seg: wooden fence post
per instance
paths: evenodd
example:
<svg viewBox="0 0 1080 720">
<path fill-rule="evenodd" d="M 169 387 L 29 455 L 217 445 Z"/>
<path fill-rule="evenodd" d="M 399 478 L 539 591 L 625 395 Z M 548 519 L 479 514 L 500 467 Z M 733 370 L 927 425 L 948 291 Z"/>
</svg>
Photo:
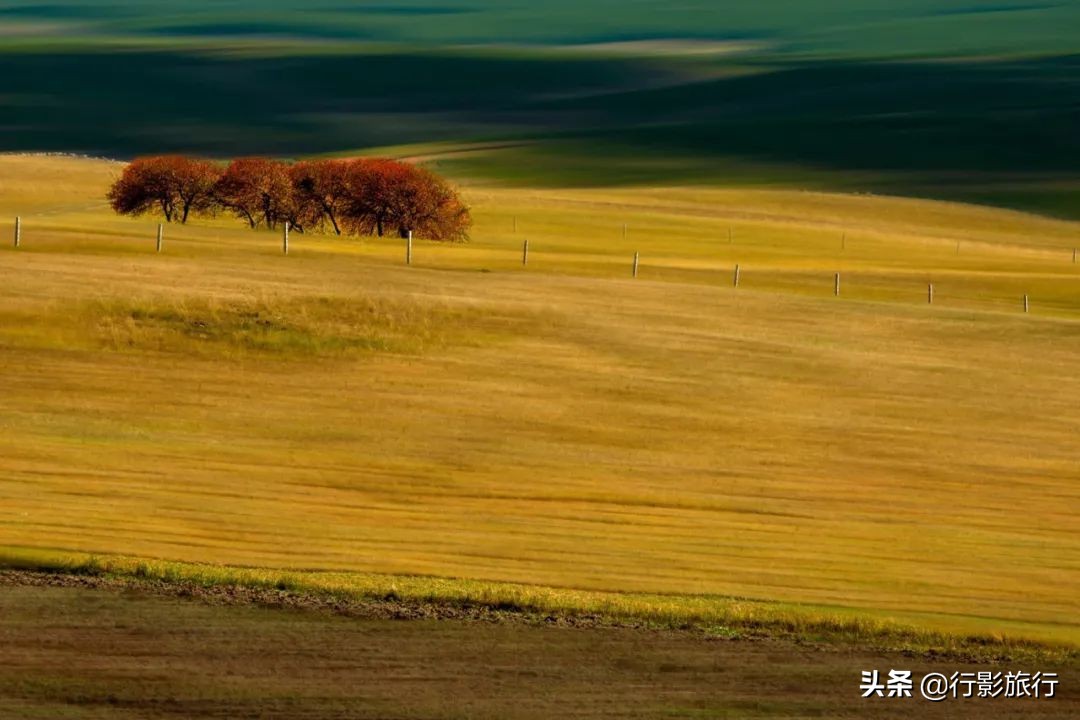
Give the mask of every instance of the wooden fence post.
<svg viewBox="0 0 1080 720">
<path fill-rule="evenodd" d="M 934 296 L 934 288 L 931 282 L 928 286 L 928 304 L 933 304 Z"/>
<path fill-rule="evenodd" d="M 406 259 L 406 264 L 411 266 L 412 260 L 413 233 L 410 229 L 407 236 Z"/>
<path fill-rule="evenodd" d="M 1025 313 L 1029 313 L 1030 310 L 1029 297 L 1026 293 L 1023 297 L 1023 304 Z"/>
<path fill-rule="evenodd" d="M 529 252 L 529 243 L 528 239 L 524 239 L 523 244 L 522 265 L 527 267 Z"/>
<path fill-rule="evenodd" d="M 840 272 L 836 272 L 834 279 L 834 296 L 840 296 Z"/>
<path fill-rule="evenodd" d="M 740 266 L 736 263 L 734 270 L 734 275 L 733 284 L 735 288 L 739 288 L 740 276 Z"/>
<path fill-rule="evenodd" d="M 159 223 L 157 228 L 156 245 L 156 252 L 158 253 L 162 252 L 163 240 L 163 224 Z"/>
<path fill-rule="evenodd" d="M 14 247 L 19 249 L 21 241 L 21 217 L 17 215 L 15 219 L 14 240 Z"/>
<path fill-rule="evenodd" d="M 283 245 L 282 247 L 284 256 L 289 254 L 289 222 L 285 220 L 283 227 Z"/>
<path fill-rule="evenodd" d="M 632 274 L 634 278 L 638 278 L 638 273 L 640 257 L 640 252 L 635 252 L 633 261 Z"/>
</svg>

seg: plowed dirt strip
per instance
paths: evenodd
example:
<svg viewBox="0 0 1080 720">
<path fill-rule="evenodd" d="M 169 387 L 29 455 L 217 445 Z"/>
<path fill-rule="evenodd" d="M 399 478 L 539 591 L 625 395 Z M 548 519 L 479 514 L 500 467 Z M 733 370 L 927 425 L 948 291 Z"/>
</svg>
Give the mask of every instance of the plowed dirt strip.
<svg viewBox="0 0 1080 720">
<path fill-rule="evenodd" d="M 1026 718 L 1066 719 L 1080 715 L 1076 667 L 978 666 L 931 658 L 802 645 L 780 640 L 728 641 L 686 633 L 583 624 L 503 622 L 523 618 L 496 610 L 427 608 L 386 600 L 338 606 L 270 591 L 243 591 L 232 588 L 200 589 L 88 577 L 4 573 L 0 575 L 0 717 L 131 718 L 653 718 L 657 717 Z M 917 679 L 927 672 L 1037 670 L 1060 672 L 1057 697 L 1038 700 L 950 700 L 937 705 L 918 698 L 861 698 L 861 670 L 911 669 Z M 337 613 L 295 611 L 303 606 Z"/>
</svg>

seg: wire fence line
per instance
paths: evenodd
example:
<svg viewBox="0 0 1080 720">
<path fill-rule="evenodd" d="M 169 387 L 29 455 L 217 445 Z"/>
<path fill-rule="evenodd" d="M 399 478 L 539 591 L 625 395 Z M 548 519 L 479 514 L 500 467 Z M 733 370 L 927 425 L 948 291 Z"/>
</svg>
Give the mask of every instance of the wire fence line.
<svg viewBox="0 0 1080 720">
<path fill-rule="evenodd" d="M 867 273 L 835 271 L 826 276 L 822 269 L 822 289 L 831 286 L 832 296 L 839 298 L 846 296 L 842 289 L 850 288 L 852 275 L 857 278 Z M 761 278 L 771 274 L 773 284 L 763 283 L 760 287 L 776 288 L 775 279 L 793 275 L 804 276 L 818 273 L 805 270 L 795 271 L 773 268 L 765 269 L 754 270 L 754 277 Z M 639 249 L 629 258 L 630 278 L 637 279 L 647 265 L 644 257 Z M 18 249 L 25 247 L 23 216 L 15 216 L 13 228 L 13 248 Z M 1028 290 L 1007 301 L 1013 303 L 1025 313 L 1031 313 L 1032 295 Z M 413 233 L 409 232 L 407 236 L 401 239 L 404 245 L 404 265 L 413 266 L 414 252 Z M 154 239 L 154 250 L 158 255 L 165 251 L 165 225 L 158 222 Z M 936 290 L 934 281 L 925 282 L 925 303 L 931 305 L 942 300 L 942 295 Z M 743 264 L 735 263 L 728 268 L 732 273 L 732 286 L 737 289 L 742 285 L 745 278 Z M 530 251 L 535 252 L 535 245 L 531 245 L 529 239 L 523 239 L 520 258 L 522 268 L 530 267 Z M 287 257 L 290 253 L 290 226 L 285 222 L 281 234 L 281 254 Z M 1074 248 L 1066 253 L 1070 265 L 1076 265 L 1080 253 Z M 978 299 L 985 301 L 1007 302 L 1005 297 L 981 294 Z M 844 254 L 848 247 L 848 234 L 842 233 L 839 251 Z M 680 270 L 669 265 L 652 266 L 662 273 Z M 696 272 L 721 272 L 724 268 L 715 266 L 710 268 L 695 268 Z M 1045 252 L 1053 249 L 1037 246 L 1014 246 L 1026 249 L 1035 249 Z M 1053 304 L 1061 310 L 1075 310 L 1073 305 Z M 1080 284 L 1077 288 L 1076 306 L 1080 309 Z M 890 289 L 883 285 L 867 286 L 880 291 Z M 728 244 L 732 243 L 733 234 L 728 230 Z M 1001 249 L 989 243 L 980 243 L 997 250 Z M 957 240 L 956 253 L 960 253 L 961 243 Z M 628 232 L 625 224 L 623 228 L 624 240 Z M 615 259 L 614 253 L 604 256 Z M 805 283 L 799 283 L 802 289 L 806 288 Z M 956 269 L 950 269 L 948 273 L 956 273 Z M 514 226 L 516 231 L 517 223 L 515 218 Z M 892 288 L 897 287 L 894 280 Z"/>
</svg>

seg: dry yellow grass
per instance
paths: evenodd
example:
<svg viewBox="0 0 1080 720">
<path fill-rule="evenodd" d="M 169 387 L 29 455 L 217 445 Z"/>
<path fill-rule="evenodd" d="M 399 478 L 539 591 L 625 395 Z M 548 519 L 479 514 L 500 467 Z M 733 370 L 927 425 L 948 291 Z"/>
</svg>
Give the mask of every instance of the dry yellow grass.
<svg viewBox="0 0 1080 720">
<path fill-rule="evenodd" d="M 97 199 L 117 166 L 94 161 L 0 157 L 0 214 L 24 216 L 23 248 L 0 251 L 0 544 L 275 568 L 433 575 L 605 591 L 729 595 L 890 617 L 936 629 L 1080 642 L 1080 441 L 1080 272 L 1070 257 L 1078 226 L 1008 212 L 929 202 L 800 193 L 678 190 L 572 191 L 473 190 L 477 235 L 469 246 L 417 245 L 417 266 L 405 268 L 401 243 L 293 236 L 293 255 L 281 258 L 277 238 L 222 219 L 167 229 L 165 254 L 153 254 L 153 221 L 114 218 Z M 632 251 L 643 252 L 641 278 L 628 279 Z M 532 241 L 530 268 L 520 269 L 521 238 Z M 729 287 L 732 263 L 743 266 L 743 288 Z M 836 270 L 844 272 L 844 297 L 830 297 Z M 926 280 L 937 284 L 937 305 L 925 306 Z M 1024 292 L 1032 294 L 1033 314 L 1019 311 Z"/>
</svg>

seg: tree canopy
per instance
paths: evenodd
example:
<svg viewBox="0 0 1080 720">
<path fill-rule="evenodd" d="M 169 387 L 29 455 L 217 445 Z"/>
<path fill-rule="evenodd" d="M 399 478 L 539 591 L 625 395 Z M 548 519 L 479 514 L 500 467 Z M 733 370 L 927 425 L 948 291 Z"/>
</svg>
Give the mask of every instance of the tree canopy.
<svg viewBox="0 0 1080 720">
<path fill-rule="evenodd" d="M 171 155 L 139 158 L 128 165 L 121 177 L 109 190 L 107 197 L 113 209 L 119 214 L 136 215 L 160 211 L 168 222 L 186 223 L 191 213 L 211 210 L 215 202 L 215 187 L 220 175 L 218 167 L 209 161 Z"/>
<path fill-rule="evenodd" d="M 393 233 L 403 237 L 411 233 L 434 240 L 466 241 L 471 224 L 470 211 L 447 181 L 426 169 L 396 160 L 371 158 L 310 160 L 291 164 L 263 157 L 237 158 L 224 167 L 209 161 L 178 156 L 141 157 L 130 163 L 106 195 L 116 213 L 131 215 L 160 212 L 167 222 L 186 222 L 192 212 L 216 213 L 224 210 L 245 221 L 253 229 L 263 226 L 273 228 L 286 221 L 299 232 L 315 231 L 382 236 Z"/>
</svg>

